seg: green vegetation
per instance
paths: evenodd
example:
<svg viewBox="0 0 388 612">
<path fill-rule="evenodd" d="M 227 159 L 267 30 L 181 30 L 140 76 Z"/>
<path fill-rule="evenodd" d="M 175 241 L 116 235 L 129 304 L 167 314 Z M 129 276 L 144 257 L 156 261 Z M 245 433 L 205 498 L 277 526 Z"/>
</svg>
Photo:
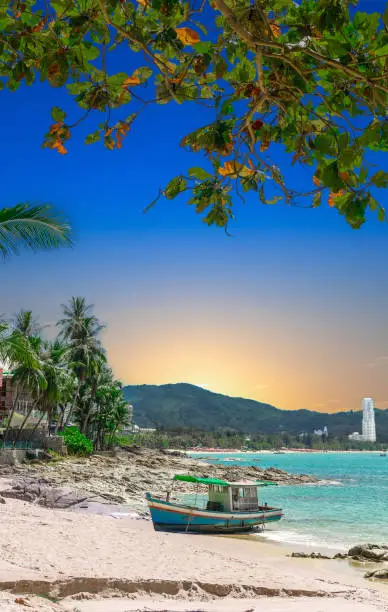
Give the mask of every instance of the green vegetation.
<svg viewBox="0 0 388 612">
<path fill-rule="evenodd" d="M 63 246 L 71 246 L 72 242 L 70 237 L 71 231 L 70 227 L 64 219 L 61 219 L 57 211 L 52 207 L 48 205 L 41 205 L 19 204 L 10 208 L 4 208 L 0 209 L 0 253 L 5 257 L 19 253 L 21 246 L 34 251 L 51 249 Z"/>
<path fill-rule="evenodd" d="M 63 316 L 57 325 L 60 334 L 52 341 L 43 337 L 43 331 L 30 311 L 22 310 L 8 323 L 0 323 L 0 358 L 8 364 L 12 376 L 13 398 L 12 408 L 3 437 L 3 446 L 10 440 L 14 444 L 18 443 L 27 424 L 34 418 L 36 424 L 31 428 L 30 441 L 43 419 L 47 419 L 50 433 L 65 430 L 64 436 L 69 439 L 72 447 L 79 447 L 82 452 L 90 452 L 91 448 L 101 449 L 111 442 L 113 437 L 131 421 L 128 405 L 123 396 L 121 383 L 115 379 L 106 359 L 105 351 L 99 339 L 100 332 L 103 328 L 84 298 L 73 297 L 68 305 L 62 306 Z M 18 409 L 18 402 L 24 396 L 30 401 L 19 428 L 14 427 L 13 418 Z M 75 423 L 80 429 L 66 427 Z"/>
<path fill-rule="evenodd" d="M 170 200 L 183 193 L 190 194 L 189 202 L 207 223 L 225 227 L 233 216 L 233 201 L 244 200 L 244 194 L 252 191 L 263 205 L 283 203 L 316 208 L 326 201 L 339 212 L 354 229 L 362 226 L 368 211 L 375 211 L 380 220 L 385 220 L 385 212 L 375 193 L 388 185 L 388 172 L 376 166 L 369 152 L 388 151 L 388 125 L 386 115 L 388 96 L 388 12 L 368 14 L 351 10 L 355 0 L 206 0 L 85 0 L 77 3 L 60 0 L 42 3 L 31 0 L 3 2 L 0 11 L 2 38 L 0 46 L 2 85 L 12 91 L 45 80 L 54 88 L 63 88 L 77 105 L 70 120 L 59 106 L 52 109 L 52 122 L 44 138 L 43 146 L 65 155 L 72 133 L 85 120 L 92 130 L 84 139 L 87 145 L 102 141 L 107 150 L 121 149 L 125 139 L 130 139 L 134 121 L 147 121 L 147 112 L 159 104 L 198 104 L 204 107 L 204 123 L 182 137 L 181 146 L 200 156 L 197 163 L 172 178 L 158 194 Z M 297 163 L 305 169 L 307 184 L 302 191 L 293 185 L 291 167 Z M 126 71 L 114 72 L 115 64 L 129 67 Z"/>
<path fill-rule="evenodd" d="M 278 409 L 271 405 L 248 399 L 230 397 L 212 392 L 190 384 L 171 384 L 158 386 L 146 385 L 124 387 L 123 391 L 126 398 L 134 407 L 134 422 L 142 428 L 152 428 L 177 431 L 181 428 L 193 430 L 203 430 L 204 425 L 209 432 L 231 431 L 230 432 L 270 434 L 280 435 L 284 432 L 292 436 L 297 436 L 303 433 L 310 435 L 316 430 L 321 429 L 326 425 L 330 435 L 344 440 L 350 433 L 361 430 L 362 412 L 343 412 L 327 414 L 305 410 L 288 411 Z M 388 410 L 376 410 L 375 413 L 378 441 L 388 443 Z"/>
<path fill-rule="evenodd" d="M 69 454 L 82 455 L 90 455 L 93 451 L 93 444 L 85 435 L 81 433 L 77 427 L 74 426 L 70 427 L 65 427 L 65 428 L 62 434 Z"/>
<path fill-rule="evenodd" d="M 122 446 L 135 445 L 151 448 L 166 449 L 187 449 L 196 447 L 244 450 L 278 450 L 283 448 L 325 450 L 382 450 L 386 448 L 386 443 L 364 443 L 351 441 L 346 437 L 340 437 L 329 435 L 327 439 L 320 436 L 309 434 L 303 437 L 292 435 L 286 432 L 279 434 L 270 434 L 256 433 L 249 436 L 232 431 L 214 432 L 181 428 L 174 430 L 163 430 L 152 432 L 140 432 L 118 438 L 117 443 Z"/>
</svg>

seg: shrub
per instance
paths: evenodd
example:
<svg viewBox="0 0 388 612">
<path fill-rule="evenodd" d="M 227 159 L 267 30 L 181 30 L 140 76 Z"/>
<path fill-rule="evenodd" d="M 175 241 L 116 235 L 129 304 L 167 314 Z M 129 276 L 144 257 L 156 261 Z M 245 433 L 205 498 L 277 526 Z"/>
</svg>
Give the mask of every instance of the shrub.
<svg viewBox="0 0 388 612">
<path fill-rule="evenodd" d="M 72 426 L 65 428 L 61 435 L 63 436 L 69 454 L 82 455 L 87 455 L 93 453 L 93 444 L 85 435 L 81 433 L 77 427 Z"/>
</svg>

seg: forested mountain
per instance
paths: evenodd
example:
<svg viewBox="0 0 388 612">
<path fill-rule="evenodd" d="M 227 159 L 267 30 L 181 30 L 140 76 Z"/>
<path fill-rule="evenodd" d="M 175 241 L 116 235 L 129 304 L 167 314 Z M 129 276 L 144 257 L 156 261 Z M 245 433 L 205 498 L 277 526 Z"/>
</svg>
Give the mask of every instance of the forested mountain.
<svg viewBox="0 0 388 612">
<path fill-rule="evenodd" d="M 227 429 L 242 432 L 278 433 L 285 430 L 291 434 L 311 433 L 316 429 L 321 429 L 326 425 L 331 435 L 344 436 L 355 431 L 361 432 L 362 413 L 352 411 L 329 414 L 304 410 L 288 411 L 279 409 L 271 405 L 253 400 L 222 395 L 185 383 L 155 386 L 149 385 L 128 386 L 124 388 L 124 396 L 134 407 L 134 422 L 141 427 L 152 427 L 170 429 L 182 427 L 212 431 Z M 388 411 L 376 409 L 376 426 L 379 441 L 388 441 Z"/>
</svg>

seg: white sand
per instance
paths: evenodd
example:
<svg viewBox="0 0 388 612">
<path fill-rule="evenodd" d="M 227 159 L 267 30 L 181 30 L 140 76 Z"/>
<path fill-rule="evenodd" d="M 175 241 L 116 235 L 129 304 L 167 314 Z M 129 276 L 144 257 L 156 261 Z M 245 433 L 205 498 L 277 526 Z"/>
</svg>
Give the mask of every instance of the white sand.
<svg viewBox="0 0 388 612">
<path fill-rule="evenodd" d="M 154 531 L 150 522 L 50 510 L 8 498 L 6 504 L 0 506 L 0 587 L 7 591 L 41 593 L 50 589 L 60 600 L 69 594 L 87 591 L 98 599 L 74 601 L 64 600 L 58 609 L 91 611 L 157 610 L 227 612 L 244 612 L 248 610 L 327 612 L 337 610 L 342 612 L 388 610 L 388 586 L 372 584 L 363 578 L 363 571 L 352 569 L 346 561 L 289 559 L 285 548 L 253 537 L 237 539 L 228 537 L 160 533 Z M 106 597 L 112 588 L 127 592 L 132 600 L 98 600 L 103 592 Z M 321 592 L 333 598 L 304 597 Z M 3 607 L 0 598 L 0 610 L 16 609 Z M 170 605 L 166 600 L 175 599 Z"/>
</svg>

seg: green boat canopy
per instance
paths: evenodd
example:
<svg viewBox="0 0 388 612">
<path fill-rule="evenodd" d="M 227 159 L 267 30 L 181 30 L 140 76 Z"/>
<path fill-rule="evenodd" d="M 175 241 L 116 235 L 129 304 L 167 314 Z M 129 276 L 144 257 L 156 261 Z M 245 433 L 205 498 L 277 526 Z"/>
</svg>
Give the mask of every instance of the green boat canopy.
<svg viewBox="0 0 388 612">
<path fill-rule="evenodd" d="M 234 486 L 253 486 L 277 486 L 277 482 L 265 481 L 251 481 L 250 483 L 246 483 L 230 482 L 215 478 L 206 478 L 198 477 L 190 475 L 184 475 L 178 474 L 174 476 L 174 480 L 186 482 L 202 484 L 207 485 L 215 485 L 227 487 Z"/>
<path fill-rule="evenodd" d="M 195 483 L 210 485 L 229 486 L 229 483 L 220 479 L 214 478 L 205 478 L 197 477 L 189 475 L 180 475 L 178 474 L 174 476 L 174 480 Z"/>
</svg>

